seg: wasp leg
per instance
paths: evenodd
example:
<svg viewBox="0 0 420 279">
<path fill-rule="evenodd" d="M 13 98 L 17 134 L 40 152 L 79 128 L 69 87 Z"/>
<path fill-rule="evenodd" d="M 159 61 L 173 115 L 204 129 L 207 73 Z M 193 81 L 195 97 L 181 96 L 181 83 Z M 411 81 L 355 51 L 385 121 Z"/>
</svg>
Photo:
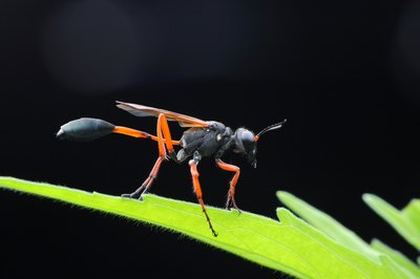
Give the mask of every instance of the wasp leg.
<svg viewBox="0 0 420 279">
<path fill-rule="evenodd" d="M 165 140 L 162 133 L 162 120 L 163 114 L 160 114 L 157 123 L 157 134 L 156 141 L 158 142 L 158 146 L 159 156 L 155 163 L 154 167 L 152 169 L 149 175 L 139 188 L 138 188 L 133 192 L 129 194 L 124 194 L 121 196 L 125 197 L 136 198 L 142 199 L 141 198 L 144 193 L 147 193 L 150 188 L 157 177 L 162 162 L 168 159 L 165 147 Z M 170 142 L 171 147 L 173 142 Z"/>
<path fill-rule="evenodd" d="M 168 152 L 171 159 L 176 162 L 179 163 L 179 161 L 176 156 L 173 145 L 178 145 L 181 143 L 178 141 L 173 141 L 171 135 L 167 119 L 165 115 L 164 114 L 160 114 L 158 120 L 159 121 L 161 126 L 165 144 Z M 175 142 L 176 144 L 173 143 Z"/>
<path fill-rule="evenodd" d="M 148 189 L 152 186 L 152 184 L 157 177 L 162 161 L 163 163 L 164 157 L 158 157 L 147 179 L 143 182 L 141 186 L 134 191 L 133 193 L 127 194 L 122 194 L 123 197 L 136 198 L 141 198 L 144 193 L 147 193 Z"/>
<path fill-rule="evenodd" d="M 145 132 L 130 128 L 122 126 L 115 126 L 112 132 L 116 134 L 120 134 L 132 137 L 139 138 L 150 139 L 154 141 L 158 142 L 158 137 Z M 180 144 L 179 141 L 175 140 L 171 140 L 172 147 L 174 145 L 178 145 Z"/>
<path fill-rule="evenodd" d="M 240 168 L 234 165 L 228 164 L 224 162 L 220 159 L 216 159 L 216 163 L 218 167 L 224 170 L 236 173 L 234 175 L 230 182 L 230 186 L 226 203 L 226 209 L 230 209 L 232 205 L 236 209 L 240 212 L 235 200 L 235 191 L 236 187 L 240 174 Z"/>
<path fill-rule="evenodd" d="M 212 225 L 211 221 L 207 213 L 203 199 L 202 194 L 202 192 L 199 180 L 199 173 L 197 167 L 199 160 L 200 159 L 196 159 L 200 157 L 195 154 L 193 160 L 192 158 L 189 162 L 191 175 L 192 176 L 193 186 L 194 192 L 200 205 L 203 212 L 209 225 L 209 227 L 213 235 L 213 236 L 217 237 L 217 233 L 214 229 Z"/>
</svg>

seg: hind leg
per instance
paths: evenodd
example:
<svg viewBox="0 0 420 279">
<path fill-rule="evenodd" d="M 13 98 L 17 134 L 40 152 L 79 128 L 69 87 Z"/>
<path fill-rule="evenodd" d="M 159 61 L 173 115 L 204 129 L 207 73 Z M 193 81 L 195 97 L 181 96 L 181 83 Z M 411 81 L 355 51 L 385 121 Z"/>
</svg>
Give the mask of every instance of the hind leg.
<svg viewBox="0 0 420 279">
<path fill-rule="evenodd" d="M 157 127 L 157 133 L 156 140 L 158 144 L 158 148 L 159 156 L 156 161 L 149 175 L 140 187 L 139 187 L 133 192 L 129 194 L 124 194 L 121 196 L 125 197 L 136 198 L 141 198 L 142 195 L 148 191 L 157 177 L 161 166 L 161 163 L 165 160 L 167 160 L 167 153 L 165 147 L 165 140 L 163 136 L 162 129 L 162 120 L 165 116 L 162 114 L 158 116 Z M 170 143 L 172 147 L 172 140 Z"/>
</svg>

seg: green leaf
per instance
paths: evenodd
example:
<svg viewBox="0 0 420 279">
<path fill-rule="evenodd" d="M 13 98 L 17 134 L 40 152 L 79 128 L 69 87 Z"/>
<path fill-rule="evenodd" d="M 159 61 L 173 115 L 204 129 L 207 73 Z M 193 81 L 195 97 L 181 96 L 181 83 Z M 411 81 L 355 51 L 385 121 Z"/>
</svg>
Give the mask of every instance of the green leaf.
<svg viewBox="0 0 420 279">
<path fill-rule="evenodd" d="M 411 261 L 404 255 L 398 251 L 393 249 L 377 239 L 373 239 L 371 243 L 371 246 L 377 251 L 387 255 L 395 262 L 395 266 L 400 269 L 401 269 L 402 272 L 406 273 L 408 277 L 415 278 L 420 278 L 420 270 L 416 265 L 416 264 Z"/>
<path fill-rule="evenodd" d="M 378 253 L 372 249 L 368 244 L 352 231 L 347 228 L 327 214 L 319 210 L 302 200 L 289 193 L 278 190 L 277 195 L 281 202 L 305 219 L 305 220 L 330 237 L 341 244 L 355 251 L 361 251 L 366 255 L 373 259 L 378 258 Z"/>
<path fill-rule="evenodd" d="M 37 183 L 6 177 L 0 177 L 0 188 L 8 189 L 50 198 L 79 206 L 125 217 L 143 222 L 160 226 L 183 234 L 234 254 L 243 258 L 273 269 L 279 270 L 301 278 L 411 278 L 389 263 L 391 258 L 379 252 L 377 257 L 365 255 L 363 251 L 356 251 L 333 239 L 292 214 L 289 210 L 282 208 L 276 210 L 281 222 L 272 219 L 246 212 L 241 213 L 208 207 L 208 212 L 219 235 L 219 237 L 213 237 L 198 204 L 159 197 L 154 195 L 146 195 L 142 201 L 97 193 L 93 193 L 44 183 Z"/>
<path fill-rule="evenodd" d="M 420 199 L 414 199 L 401 211 L 400 211 L 384 200 L 377 196 L 372 194 L 364 194 L 363 199 L 368 206 L 370 207 L 380 216 L 386 221 L 402 236 L 411 244 L 419 250 L 420 250 Z"/>
<path fill-rule="evenodd" d="M 291 194 L 286 192 L 278 191 L 277 195 L 281 202 L 286 205 L 303 218 L 319 230 L 341 244 L 354 251 L 360 253 L 373 260 L 380 258 L 387 269 L 400 276 L 403 276 L 400 278 L 420 278 L 417 276 L 420 271 L 418 268 L 400 253 L 390 248 L 384 250 L 384 246 L 379 246 L 378 240 L 373 241 L 372 247 L 364 241 L 357 235 L 327 214 Z"/>
</svg>

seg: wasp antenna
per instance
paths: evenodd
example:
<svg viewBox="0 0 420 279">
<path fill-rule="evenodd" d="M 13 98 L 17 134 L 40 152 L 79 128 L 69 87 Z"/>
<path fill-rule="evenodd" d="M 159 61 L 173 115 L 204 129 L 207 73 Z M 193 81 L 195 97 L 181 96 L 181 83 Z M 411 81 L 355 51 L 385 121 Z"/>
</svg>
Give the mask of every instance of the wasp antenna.
<svg viewBox="0 0 420 279">
<path fill-rule="evenodd" d="M 258 133 L 255 137 L 255 141 L 258 141 L 261 136 L 262 135 L 269 131 L 280 129 L 287 121 L 287 119 L 284 119 L 284 120 L 278 123 L 273 124 L 265 128 Z"/>
</svg>

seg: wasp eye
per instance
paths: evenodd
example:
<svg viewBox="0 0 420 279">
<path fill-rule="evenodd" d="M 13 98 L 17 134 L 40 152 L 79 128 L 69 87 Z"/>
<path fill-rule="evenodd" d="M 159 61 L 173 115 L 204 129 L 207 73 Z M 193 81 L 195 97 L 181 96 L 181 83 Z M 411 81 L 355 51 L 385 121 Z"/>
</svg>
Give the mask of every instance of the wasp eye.
<svg viewBox="0 0 420 279">
<path fill-rule="evenodd" d="M 254 133 L 248 130 L 243 128 L 240 128 L 236 130 L 235 135 L 235 139 L 236 149 L 238 149 L 242 154 L 247 155 L 254 155 L 253 150 L 257 149 L 256 148 L 256 144 L 255 137 Z"/>
</svg>

